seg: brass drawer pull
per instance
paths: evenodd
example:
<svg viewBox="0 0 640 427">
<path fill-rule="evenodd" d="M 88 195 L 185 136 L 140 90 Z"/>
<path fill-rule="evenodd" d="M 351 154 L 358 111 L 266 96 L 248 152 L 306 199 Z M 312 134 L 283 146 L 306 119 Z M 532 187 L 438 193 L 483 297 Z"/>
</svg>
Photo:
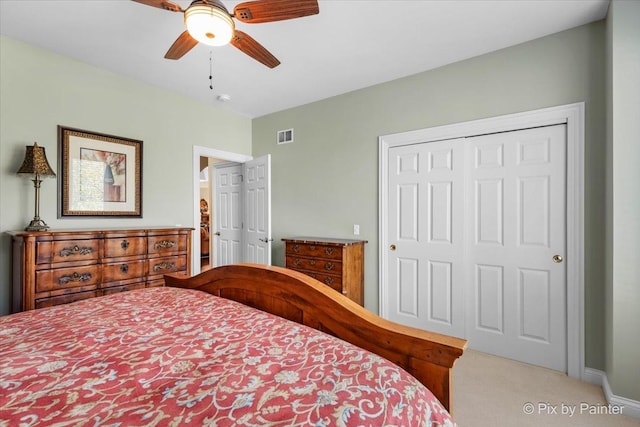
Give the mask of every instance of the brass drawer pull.
<svg viewBox="0 0 640 427">
<path fill-rule="evenodd" d="M 328 285 L 332 285 L 334 282 L 334 278 L 332 277 L 327 277 L 326 279 L 325 277 L 324 283 Z"/>
<path fill-rule="evenodd" d="M 301 260 L 299 258 L 295 258 L 293 261 L 293 263 L 295 266 L 299 266 L 301 264 Z"/>
<path fill-rule="evenodd" d="M 121 248 L 124 250 L 129 249 L 127 248 L 131 245 L 130 244 L 127 240 L 123 240 L 121 243 Z"/>
<path fill-rule="evenodd" d="M 174 262 L 162 262 L 160 263 L 155 265 L 153 269 L 154 269 L 154 272 L 162 271 L 167 270 L 171 270 L 175 269 L 176 265 Z"/>
<path fill-rule="evenodd" d="M 325 264 L 325 269 L 330 271 L 334 269 L 334 264 L 329 262 Z"/>
<path fill-rule="evenodd" d="M 296 245 L 293 246 L 293 251 L 295 252 L 299 252 L 300 250 L 300 246 L 296 244 Z"/>
<path fill-rule="evenodd" d="M 326 255 L 332 255 L 334 252 L 334 248 L 330 247 L 326 247 L 325 250 Z"/>
<path fill-rule="evenodd" d="M 94 248 L 90 247 L 80 247 L 76 245 L 71 248 L 63 248 L 60 252 L 60 256 L 63 257 L 75 255 L 87 255 L 92 253 Z"/>
<path fill-rule="evenodd" d="M 174 241 L 167 240 L 163 240 L 155 243 L 155 248 L 158 249 L 160 248 L 165 249 L 171 248 L 175 246 L 176 242 Z"/>
<path fill-rule="evenodd" d="M 120 267 L 120 272 L 124 274 L 128 273 L 129 267 L 127 264 L 122 264 Z"/>
<path fill-rule="evenodd" d="M 84 273 L 80 274 L 80 273 L 75 272 L 69 275 L 68 275 L 61 276 L 58 281 L 60 285 L 64 285 L 71 282 L 84 282 L 88 281 L 92 278 L 92 274 L 90 273 Z"/>
</svg>

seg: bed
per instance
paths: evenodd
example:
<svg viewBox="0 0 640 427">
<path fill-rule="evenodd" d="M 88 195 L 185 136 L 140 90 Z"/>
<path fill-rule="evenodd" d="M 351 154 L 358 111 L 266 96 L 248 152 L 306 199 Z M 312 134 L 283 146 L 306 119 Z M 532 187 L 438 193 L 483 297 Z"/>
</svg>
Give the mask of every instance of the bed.
<svg viewBox="0 0 640 427">
<path fill-rule="evenodd" d="M 0 425 L 216 425 L 293 425 L 338 426 L 361 425 L 454 425 L 451 414 L 451 371 L 454 363 L 467 346 L 464 340 L 404 327 L 381 319 L 335 291 L 305 275 L 283 268 L 244 264 L 219 267 L 189 278 L 171 275 L 165 277 L 166 286 L 136 290 L 0 317 Z"/>
</svg>

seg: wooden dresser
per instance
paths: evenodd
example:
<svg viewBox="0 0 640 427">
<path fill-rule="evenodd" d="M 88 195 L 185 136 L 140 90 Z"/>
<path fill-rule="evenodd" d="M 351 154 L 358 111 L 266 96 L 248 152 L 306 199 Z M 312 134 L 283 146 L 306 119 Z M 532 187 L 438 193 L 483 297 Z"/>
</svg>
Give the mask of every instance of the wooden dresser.
<svg viewBox="0 0 640 427">
<path fill-rule="evenodd" d="M 306 274 L 322 282 L 345 295 L 362 306 L 364 302 L 364 245 L 368 241 L 362 240 L 338 239 L 314 237 L 296 237 L 282 239 L 285 243 L 286 267 Z"/>
<path fill-rule="evenodd" d="M 163 274 L 173 272 L 182 272 L 190 276 L 191 264 L 191 228 L 163 228 L 83 230 L 61 230 L 38 232 L 11 232 L 13 240 L 13 312 L 62 304 L 112 293 L 147 287 L 164 285 Z"/>
</svg>

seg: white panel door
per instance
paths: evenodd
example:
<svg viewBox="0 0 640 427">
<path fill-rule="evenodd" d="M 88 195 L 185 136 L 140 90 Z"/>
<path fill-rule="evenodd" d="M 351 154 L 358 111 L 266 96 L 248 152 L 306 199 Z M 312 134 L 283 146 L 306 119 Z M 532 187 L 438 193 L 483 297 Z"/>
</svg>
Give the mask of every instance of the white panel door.
<svg viewBox="0 0 640 427">
<path fill-rule="evenodd" d="M 242 194 L 242 164 L 231 164 L 229 165 L 216 165 L 214 176 L 214 204 L 213 208 L 214 216 L 213 220 L 214 228 L 212 233 L 214 253 L 211 258 L 216 266 L 242 262 L 242 205 L 243 201 Z"/>
<path fill-rule="evenodd" d="M 386 314 L 390 319 L 404 324 L 468 339 L 471 348 L 566 372 L 567 367 L 566 268 L 561 259 L 566 250 L 566 124 L 468 138 L 392 147 L 388 151 L 388 188 L 387 259 Z"/>
<path fill-rule="evenodd" d="M 389 287 L 388 303 L 390 319 L 408 325 L 460 337 L 464 336 L 464 317 L 463 276 L 465 269 L 464 262 L 463 201 L 464 161 L 462 140 L 453 140 L 434 144 L 420 144 L 389 148 L 389 214 L 388 283 L 395 285 Z"/>
<path fill-rule="evenodd" d="M 270 154 L 244 163 L 244 209 L 245 215 L 244 226 L 244 262 L 271 265 L 271 222 L 270 213 L 271 209 L 270 194 Z"/>
<path fill-rule="evenodd" d="M 469 138 L 464 142 L 467 161 L 467 186 L 471 192 L 466 199 L 466 225 L 469 232 L 467 274 L 468 279 L 466 336 L 472 348 L 483 351 L 566 372 L 567 367 L 566 320 L 566 264 L 554 262 L 554 255 L 564 256 L 566 248 L 566 176 L 566 125 L 558 125 Z"/>
</svg>

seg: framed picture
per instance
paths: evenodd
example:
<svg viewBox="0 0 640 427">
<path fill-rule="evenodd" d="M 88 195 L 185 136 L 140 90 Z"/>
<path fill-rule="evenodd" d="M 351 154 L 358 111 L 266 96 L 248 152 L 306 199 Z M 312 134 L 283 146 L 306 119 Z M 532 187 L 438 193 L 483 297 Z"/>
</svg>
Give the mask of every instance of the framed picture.
<svg viewBox="0 0 640 427">
<path fill-rule="evenodd" d="M 59 217 L 97 216 L 142 217 L 142 141 L 91 132 L 89 131 L 58 126 L 58 158 L 59 180 L 58 203 Z"/>
</svg>

